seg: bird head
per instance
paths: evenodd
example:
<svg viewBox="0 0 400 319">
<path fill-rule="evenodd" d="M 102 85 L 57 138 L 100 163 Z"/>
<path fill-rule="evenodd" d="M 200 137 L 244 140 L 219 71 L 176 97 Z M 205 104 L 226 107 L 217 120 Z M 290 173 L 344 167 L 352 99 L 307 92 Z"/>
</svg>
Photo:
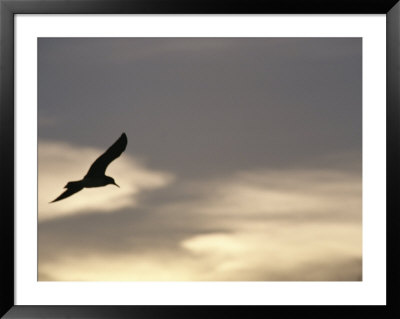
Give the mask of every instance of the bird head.
<svg viewBox="0 0 400 319">
<path fill-rule="evenodd" d="M 107 180 L 107 184 L 112 184 L 116 186 L 120 187 L 118 184 L 117 185 L 115 181 L 112 177 L 106 176 Z"/>
</svg>

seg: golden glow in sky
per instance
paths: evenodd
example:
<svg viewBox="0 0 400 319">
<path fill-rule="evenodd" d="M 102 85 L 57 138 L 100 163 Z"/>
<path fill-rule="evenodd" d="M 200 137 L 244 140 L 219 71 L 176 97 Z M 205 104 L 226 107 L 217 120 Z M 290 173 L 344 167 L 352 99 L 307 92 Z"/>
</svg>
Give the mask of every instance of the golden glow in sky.
<svg viewBox="0 0 400 319">
<path fill-rule="evenodd" d="M 110 186 L 85 190 L 59 202 L 49 205 L 48 200 L 60 193 L 60 187 L 70 180 L 79 179 L 86 171 L 88 166 L 102 150 L 45 142 L 41 142 L 39 148 L 39 228 L 44 234 L 39 234 L 39 280 L 128 281 L 232 280 L 244 281 L 259 280 L 361 280 L 361 180 L 359 176 L 337 171 L 312 170 L 239 172 L 227 179 L 210 179 L 182 185 L 185 190 L 201 196 L 186 196 L 158 205 L 141 202 L 140 195 L 180 183 L 172 174 L 151 169 L 126 154 L 111 164 L 107 174 L 114 177 L 121 188 Z M 90 215 L 92 226 L 106 222 L 98 217 L 103 214 L 110 214 L 109 225 L 101 225 L 96 235 L 95 227 L 90 227 L 87 234 L 75 234 L 76 229 L 70 227 L 66 239 L 62 236 L 55 242 L 47 242 L 46 225 L 72 217 L 76 218 L 75 223 L 79 223 L 81 216 Z M 146 214 L 145 220 L 140 221 L 141 232 L 136 235 L 134 226 L 131 232 L 119 229 L 113 223 L 113 216 L 124 215 L 125 223 L 134 223 L 142 214 Z M 111 233 L 110 241 L 124 242 L 124 247 L 120 252 L 101 247 L 104 227 Z M 90 243 L 97 248 L 81 252 L 86 240 L 95 240 L 99 235 L 99 243 Z M 163 242 L 174 236 L 174 232 L 184 232 L 182 237 L 174 239 L 170 246 L 164 246 Z M 75 236 L 82 237 L 78 244 L 69 238 Z M 151 207 L 144 213 L 140 209 L 142 205 Z M 137 248 L 138 241 L 142 247 Z M 160 229 L 159 223 L 165 226 Z"/>
</svg>

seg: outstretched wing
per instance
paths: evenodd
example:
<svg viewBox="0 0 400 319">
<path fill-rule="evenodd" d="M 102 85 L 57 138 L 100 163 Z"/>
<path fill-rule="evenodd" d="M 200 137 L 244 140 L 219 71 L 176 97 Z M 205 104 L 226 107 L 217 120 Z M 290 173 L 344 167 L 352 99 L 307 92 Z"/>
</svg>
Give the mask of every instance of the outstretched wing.
<svg viewBox="0 0 400 319">
<path fill-rule="evenodd" d="M 91 166 L 88 172 L 85 177 L 92 177 L 103 176 L 108 165 L 114 160 L 120 156 L 122 152 L 126 149 L 127 143 L 127 137 L 124 132 L 115 143 L 107 149 L 108 150 L 95 160 L 95 161 Z"/>
<path fill-rule="evenodd" d="M 83 189 L 82 183 L 80 181 L 76 182 L 69 182 L 66 187 L 68 187 L 69 188 L 54 200 L 51 202 L 49 203 L 52 203 L 61 200 L 74 194 L 78 192 Z"/>
</svg>

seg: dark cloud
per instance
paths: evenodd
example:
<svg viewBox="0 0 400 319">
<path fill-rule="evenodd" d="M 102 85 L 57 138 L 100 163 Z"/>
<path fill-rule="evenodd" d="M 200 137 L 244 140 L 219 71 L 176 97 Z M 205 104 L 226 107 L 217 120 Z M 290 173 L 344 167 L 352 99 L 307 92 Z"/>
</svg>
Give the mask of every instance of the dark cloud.
<svg viewBox="0 0 400 319">
<path fill-rule="evenodd" d="M 321 156 L 351 151 L 361 153 L 361 39 L 322 38 L 288 39 L 261 38 L 245 39 L 135 39 L 39 39 L 39 117 L 63 119 L 55 127 L 41 126 L 38 137 L 100 147 L 102 141 L 126 131 L 130 141 L 127 152 L 147 158 L 151 165 L 182 175 L 198 176 L 224 174 L 236 169 L 247 169 L 257 167 L 299 167 L 318 164 Z"/>
</svg>

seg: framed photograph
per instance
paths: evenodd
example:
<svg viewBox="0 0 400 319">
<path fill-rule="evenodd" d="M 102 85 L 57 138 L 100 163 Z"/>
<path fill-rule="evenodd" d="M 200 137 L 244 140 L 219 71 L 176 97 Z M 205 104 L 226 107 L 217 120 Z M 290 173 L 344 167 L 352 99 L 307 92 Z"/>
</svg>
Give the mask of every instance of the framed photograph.
<svg viewBox="0 0 400 319">
<path fill-rule="evenodd" d="M 394 244 L 398 242 L 397 187 L 399 92 L 400 5 L 395 1 L 348 1 L 345 6 L 334 1 L 291 1 L 263 4 L 250 2 L 227 5 L 177 1 L 1 1 L 1 113 L 2 235 L 1 315 L 7 318 L 82 318 L 225 317 L 239 312 L 245 316 L 353 317 L 373 312 L 380 318 L 389 318 L 399 313 L 395 289 L 398 279 Z"/>
</svg>

